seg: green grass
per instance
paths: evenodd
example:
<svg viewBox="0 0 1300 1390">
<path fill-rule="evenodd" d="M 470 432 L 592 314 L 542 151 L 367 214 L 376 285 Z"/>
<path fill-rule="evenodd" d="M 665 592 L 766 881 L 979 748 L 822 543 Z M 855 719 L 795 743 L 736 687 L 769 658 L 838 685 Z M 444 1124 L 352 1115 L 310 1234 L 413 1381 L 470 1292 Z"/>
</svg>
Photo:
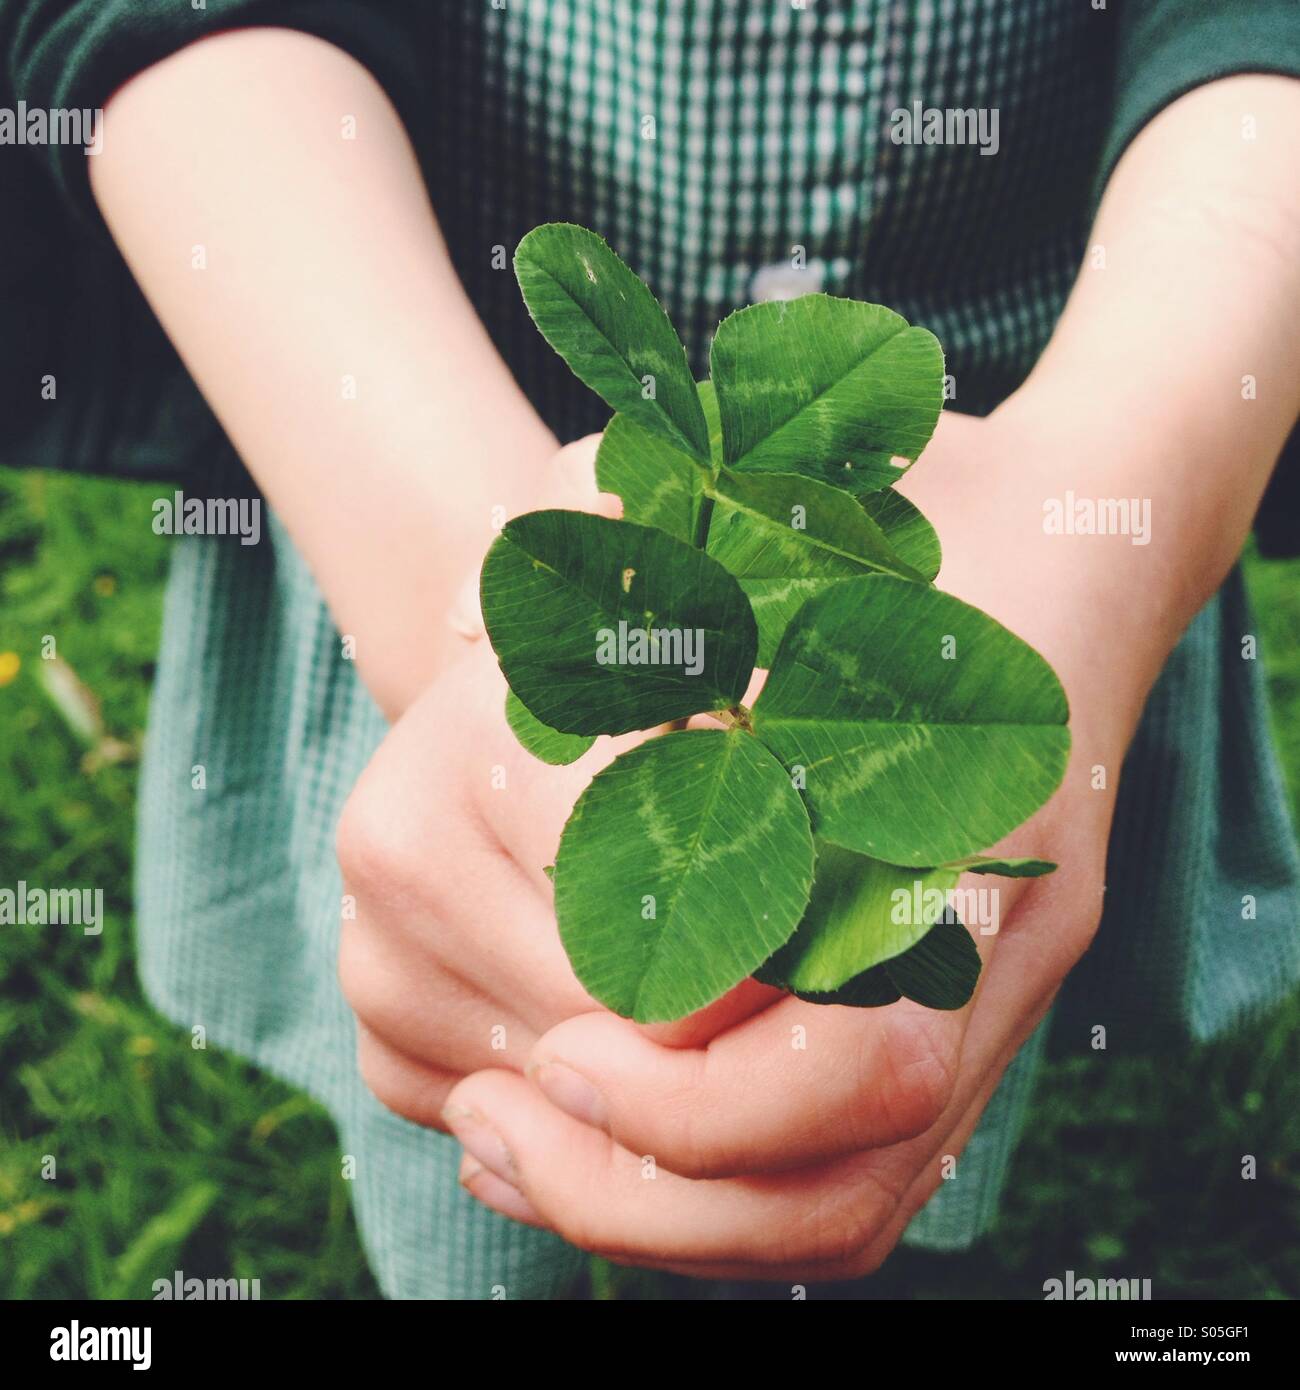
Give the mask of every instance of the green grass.
<svg viewBox="0 0 1300 1390">
<path fill-rule="evenodd" d="M 0 887 L 17 882 L 103 885 L 107 920 L 102 936 L 84 937 L 74 928 L 0 927 L 0 1298 L 149 1296 L 151 1280 L 178 1267 L 191 1276 L 260 1278 L 263 1298 L 372 1298 L 378 1294 L 360 1249 L 330 1120 L 310 1101 L 217 1049 L 202 1050 L 145 1004 L 135 978 L 129 929 L 133 794 L 159 622 L 166 552 L 146 537 L 153 490 L 0 471 Z M 1071 1269 L 1096 1277 L 1151 1277 L 1157 1296 L 1294 1298 L 1300 1289 L 1300 1008 L 1294 1002 L 1263 1028 L 1184 1057 L 1137 1061 L 1082 1059 L 1047 1068 L 995 1235 L 966 1256 L 898 1255 L 872 1284 L 877 1296 L 1040 1298 L 1043 1279 Z M 1249 564 L 1292 801 L 1300 801 L 1300 561 Z M 678 1282 L 597 1265 L 579 1296 L 665 1298 L 680 1291 Z M 85 689 L 56 699 L 40 678 L 46 635 Z M 1240 1154 L 1258 1156 L 1258 1180 L 1240 1180 Z"/>
<path fill-rule="evenodd" d="M 73 928 L 0 927 L 0 1297 L 150 1296 L 152 1280 L 179 1267 L 189 1276 L 260 1278 L 263 1297 L 375 1297 L 377 1292 L 359 1246 L 331 1123 L 316 1105 L 219 1050 L 192 1050 L 189 1037 L 149 1009 L 136 982 L 129 924 L 134 787 L 158 630 L 166 553 L 149 535 L 151 492 L 66 478 L 0 475 L 0 653 L 16 653 L 22 664 L 16 678 L 0 689 L 0 886 L 18 881 L 104 886 L 106 922 L 102 935 L 86 937 Z M 86 741 L 67 720 L 38 678 L 45 635 L 101 706 L 103 734 Z M 41 1178 L 45 1155 L 55 1158 L 55 1180 Z"/>
</svg>

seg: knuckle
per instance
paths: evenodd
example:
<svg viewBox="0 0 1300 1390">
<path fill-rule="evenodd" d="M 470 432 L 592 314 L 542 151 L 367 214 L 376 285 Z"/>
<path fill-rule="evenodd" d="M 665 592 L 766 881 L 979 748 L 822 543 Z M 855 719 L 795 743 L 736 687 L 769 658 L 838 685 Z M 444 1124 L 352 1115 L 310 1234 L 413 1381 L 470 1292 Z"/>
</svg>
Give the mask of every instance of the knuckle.
<svg viewBox="0 0 1300 1390">
<path fill-rule="evenodd" d="M 864 1056 L 859 1091 L 863 1101 L 863 1121 L 871 1130 L 869 1147 L 899 1142 L 919 1136 L 937 1124 L 953 1098 L 956 1076 L 957 1050 L 956 1037 L 948 1019 L 941 1015 L 934 1019 L 921 1009 L 892 1009 L 882 1021 L 882 1026 Z"/>
<path fill-rule="evenodd" d="M 694 1181 L 705 1181 L 723 1178 L 745 1171 L 746 1163 L 743 1158 L 718 1151 L 704 1151 L 695 1149 L 680 1155 L 675 1154 L 664 1160 L 664 1166 L 680 1177 Z"/>
<path fill-rule="evenodd" d="M 383 1013 L 380 1003 L 382 987 L 369 960 L 369 955 L 359 933 L 349 931 L 344 933 L 340 941 L 337 965 L 337 972 L 341 991 L 347 1003 L 357 1017 L 363 1021 L 377 1018 Z"/>
<path fill-rule="evenodd" d="M 391 1112 L 422 1127 L 447 1130 L 441 1115 L 449 1094 L 459 1079 L 458 1075 L 433 1068 L 427 1068 L 395 1051 L 380 1039 L 362 1030 L 358 1040 L 357 1062 L 362 1081 L 378 1102 Z"/>
<path fill-rule="evenodd" d="M 634 1261 L 645 1258 L 648 1252 L 638 1243 L 628 1238 L 627 1233 L 618 1231 L 614 1223 L 606 1223 L 580 1203 L 565 1203 L 562 1209 L 549 1211 L 547 1215 L 548 1222 L 564 1241 L 582 1250 L 613 1260 Z"/>
<path fill-rule="evenodd" d="M 879 1214 L 870 1206 L 859 1206 L 853 1213 L 845 1217 L 836 1236 L 831 1237 L 825 1251 L 831 1261 L 849 1266 L 855 1266 L 862 1262 L 878 1236 L 880 1228 Z"/>
<path fill-rule="evenodd" d="M 658 1151 L 656 1159 L 664 1168 L 680 1177 L 691 1180 L 705 1180 L 724 1175 L 731 1167 L 726 1158 L 702 1131 L 698 1121 L 698 1113 L 687 1102 L 676 1107 L 664 1126 L 663 1141 L 654 1146 Z"/>
<path fill-rule="evenodd" d="M 586 1201 L 585 1195 L 594 1192 L 609 1195 L 623 1185 L 614 1169 L 603 1164 L 583 1162 L 572 1175 L 572 1187 L 562 1195 L 553 1192 L 538 1194 L 545 1203 L 539 1206 L 548 1225 L 568 1244 L 606 1259 L 634 1264 L 663 1256 L 663 1232 L 657 1224 L 636 1219 L 629 1211 L 637 1204 L 606 1200 Z M 625 1181 L 640 1182 L 641 1178 L 628 1174 Z M 526 1182 L 525 1187 L 531 1197 L 535 1195 L 532 1185 Z M 658 1188 L 659 1182 L 647 1185 Z"/>
<path fill-rule="evenodd" d="M 876 1272 L 893 1252 L 912 1218 L 919 1212 L 939 1184 L 938 1178 L 925 1182 L 923 1191 L 918 1192 L 914 1183 L 910 1186 L 895 1173 L 888 1180 L 879 1170 L 866 1174 L 867 1185 L 873 1189 L 877 1215 L 872 1229 L 865 1233 L 867 1238 L 846 1259 L 845 1267 L 849 1278 L 859 1278 Z"/>
<path fill-rule="evenodd" d="M 370 1040 L 364 1037 L 359 1040 L 357 1055 L 358 1069 L 363 1081 L 372 1094 L 388 1109 L 397 1109 L 397 1097 L 387 1068 L 382 1064 L 378 1051 Z"/>
<path fill-rule="evenodd" d="M 657 1161 L 677 1176 L 693 1180 L 704 1180 L 727 1176 L 747 1170 L 747 1144 L 740 1134 L 725 1140 L 719 1129 L 719 1111 L 714 1107 L 701 1103 L 701 1097 L 710 1093 L 704 1078 L 710 1054 L 703 1051 L 698 1061 L 673 1089 L 662 1094 L 657 1105 L 656 1134 Z M 677 1063 L 681 1067 L 689 1054 L 683 1053 Z"/>
<path fill-rule="evenodd" d="M 346 882 L 368 891 L 402 892 L 411 885 L 415 866 L 397 825 L 383 799 L 372 793 L 364 780 L 352 793 L 345 805 L 337 827 L 335 841 L 336 855 Z"/>
<path fill-rule="evenodd" d="M 698 1143 L 678 1141 L 675 1135 L 671 1151 L 661 1154 L 659 1160 L 662 1166 L 677 1176 L 688 1180 L 697 1181 L 711 1180 L 728 1176 L 743 1170 L 744 1161 L 718 1150 L 701 1147 Z"/>
<path fill-rule="evenodd" d="M 876 1273 L 892 1252 L 897 1242 L 896 1238 L 887 1240 L 875 1240 L 858 1249 L 843 1265 L 843 1274 L 838 1277 L 850 1279 L 860 1279 Z"/>
<path fill-rule="evenodd" d="M 1099 900 L 1095 905 L 1090 904 L 1076 911 L 1068 931 L 1061 933 L 1065 957 L 1065 973 L 1076 965 L 1090 949 L 1101 923 L 1102 915 L 1101 905 Z M 1096 895 L 1100 900 L 1100 892 Z"/>
<path fill-rule="evenodd" d="M 425 1119 L 425 1109 L 420 1098 L 395 1067 L 391 1060 L 374 1041 L 364 1036 L 358 1042 L 358 1067 L 362 1080 L 375 1099 L 388 1110 L 405 1119 L 421 1122 Z"/>
<path fill-rule="evenodd" d="M 883 1262 L 882 1235 L 889 1227 L 904 1200 L 908 1182 L 906 1171 L 873 1161 L 851 1167 L 842 1200 L 846 1210 L 843 1225 L 845 1236 L 840 1248 L 840 1260 L 853 1265 Z"/>
<path fill-rule="evenodd" d="M 803 1220 L 792 1226 L 783 1239 L 778 1261 L 841 1268 L 854 1265 L 873 1244 L 894 1204 L 892 1197 L 884 1200 L 879 1190 L 869 1184 L 865 1189 L 857 1183 L 850 1189 L 836 1188 L 810 1202 Z"/>
<path fill-rule="evenodd" d="M 1063 862 L 1057 873 L 1032 883 L 1008 924 L 1007 930 L 1012 933 L 1032 933 L 1035 951 L 1045 969 L 1063 977 L 1088 951 L 1101 923 L 1105 897 L 1105 853 L 1085 855 L 1078 859 Z"/>
<path fill-rule="evenodd" d="M 369 797 L 363 785 L 359 785 L 351 794 L 345 804 L 336 829 L 335 852 L 346 879 L 353 881 L 365 881 L 386 853 L 386 841 Z"/>
</svg>

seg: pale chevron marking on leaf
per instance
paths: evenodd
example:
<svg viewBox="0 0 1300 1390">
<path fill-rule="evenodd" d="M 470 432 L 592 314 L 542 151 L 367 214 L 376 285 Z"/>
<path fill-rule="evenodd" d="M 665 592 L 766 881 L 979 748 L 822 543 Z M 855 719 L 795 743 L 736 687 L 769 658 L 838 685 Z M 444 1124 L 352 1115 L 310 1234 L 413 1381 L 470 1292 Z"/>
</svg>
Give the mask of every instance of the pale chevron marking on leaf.
<svg viewBox="0 0 1300 1390">
<path fill-rule="evenodd" d="M 784 638 L 754 712 L 754 729 L 787 765 L 805 768 L 805 794 L 817 831 L 840 845 L 889 862 L 920 867 L 956 860 L 995 842 L 1036 810 L 1060 782 L 1069 748 L 1065 696 L 1048 664 L 1023 642 L 980 611 L 930 587 L 882 576 L 843 580 L 805 604 Z M 946 634 L 957 637 L 956 660 L 941 660 L 939 647 Z"/>
<path fill-rule="evenodd" d="M 790 936 L 803 913 L 812 881 L 812 842 L 805 809 L 779 763 L 747 733 L 690 730 L 651 740 L 624 754 L 597 776 L 580 798 L 561 841 L 555 880 L 560 933 L 579 979 L 602 1003 L 645 1022 L 680 1016 L 712 1001 L 746 976 Z M 645 922 L 638 908 L 646 893 L 656 898 L 656 918 Z"/>
<path fill-rule="evenodd" d="M 834 574 L 877 571 L 915 579 L 921 577 L 894 553 L 883 533 L 855 501 L 825 484 L 797 475 L 768 474 L 752 478 L 720 479 L 714 491 L 719 506 L 749 519 L 754 534 L 763 546 L 748 568 L 748 574 L 762 576 L 760 560 L 768 557 L 788 565 L 790 556 L 797 555 L 823 562 L 838 562 Z M 799 499 L 819 521 L 832 523 L 822 528 L 797 529 L 775 512 L 778 497 L 783 505 L 791 496 Z M 837 517 L 818 515 L 817 504 L 824 508 L 843 503 L 843 514 Z M 774 510 L 764 511 L 758 503 L 769 498 Z M 835 521 L 841 524 L 838 538 L 830 534 Z M 816 552 L 815 557 L 806 557 L 808 551 Z"/>
<path fill-rule="evenodd" d="M 613 418 L 603 433 L 596 460 L 596 477 L 599 490 L 616 494 L 622 499 L 624 520 L 657 527 L 688 543 L 694 543 L 697 518 L 709 470 L 702 463 L 663 437 L 639 425 L 622 412 Z M 704 381 L 698 389 L 710 438 L 711 453 L 720 453 L 721 439 L 716 400 L 710 384 Z"/>
<path fill-rule="evenodd" d="M 764 581 L 803 579 L 802 600 L 842 579 L 881 571 L 923 582 L 923 576 L 896 553 L 882 530 L 855 498 L 818 480 L 795 474 L 759 473 L 747 476 L 723 472 L 711 489 L 716 501 L 707 544 L 708 551 L 733 573 L 754 602 L 760 637 L 759 663 L 769 664 L 786 626 L 799 609 L 795 588 L 760 587 Z M 801 526 L 792 525 L 797 508 Z"/>
<path fill-rule="evenodd" d="M 779 305 L 762 304 L 738 311 L 719 325 L 713 344 L 712 376 L 719 394 L 727 463 L 738 471 L 800 472 L 853 492 L 869 492 L 893 482 L 902 472 L 892 458 L 914 459 L 931 436 L 942 405 L 943 355 L 934 337 L 881 306 L 810 294 Z"/>
</svg>

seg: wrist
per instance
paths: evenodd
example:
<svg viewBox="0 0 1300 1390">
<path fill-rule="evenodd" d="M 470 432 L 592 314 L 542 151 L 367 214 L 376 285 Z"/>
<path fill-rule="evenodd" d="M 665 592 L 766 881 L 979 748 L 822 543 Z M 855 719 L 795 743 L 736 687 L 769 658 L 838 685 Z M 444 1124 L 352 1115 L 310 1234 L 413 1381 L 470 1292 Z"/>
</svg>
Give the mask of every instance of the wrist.
<svg viewBox="0 0 1300 1390">
<path fill-rule="evenodd" d="M 617 499 L 597 491 L 595 480 L 595 457 L 601 436 L 594 433 L 562 447 L 555 447 L 544 463 L 536 469 L 527 487 L 514 493 L 509 504 L 499 506 L 493 518 L 493 525 L 483 537 L 481 552 L 475 554 L 461 572 L 445 610 L 448 629 L 464 643 L 474 643 L 486 637 L 479 601 L 479 579 L 483 558 L 502 526 L 514 517 L 530 511 L 553 509 L 581 510 L 616 517 L 620 510 Z"/>
<path fill-rule="evenodd" d="M 1170 650 L 1190 621 L 1216 591 L 1236 561 L 1247 538 L 1268 470 L 1248 467 L 1249 439 L 1240 434 L 1236 444 L 1216 405 L 1168 394 L 1156 403 L 1141 380 L 1129 385 L 1092 378 L 1086 397 L 1068 396 L 1057 379 L 1032 377 L 989 418 L 1014 440 L 1032 475 L 1025 485 L 1037 489 L 1044 529 L 1067 540 L 1078 563 L 1108 594 L 1128 593 L 1129 619 Z"/>
<path fill-rule="evenodd" d="M 1161 450 L 1175 451 L 1139 425 L 1125 437 L 1104 420 L 1095 428 L 1080 410 L 1026 391 L 983 420 L 951 416 L 905 487 L 938 528 L 945 555 L 938 585 L 993 614 L 1045 655 L 1061 675 L 1075 713 L 1093 724 L 1110 757 L 1121 756 L 1137 724 L 1146 696 L 1188 623 L 1214 586 L 1206 592 L 1179 499 L 1158 488 Z"/>
</svg>

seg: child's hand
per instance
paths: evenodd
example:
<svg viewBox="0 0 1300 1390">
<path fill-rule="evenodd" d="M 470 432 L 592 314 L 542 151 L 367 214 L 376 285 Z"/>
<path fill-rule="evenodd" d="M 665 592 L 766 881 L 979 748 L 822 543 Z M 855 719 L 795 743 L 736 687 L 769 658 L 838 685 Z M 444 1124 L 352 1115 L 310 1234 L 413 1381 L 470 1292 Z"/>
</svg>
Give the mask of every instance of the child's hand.
<svg viewBox="0 0 1300 1390">
<path fill-rule="evenodd" d="M 461 1075 L 485 1067 L 522 1067 L 537 1036 L 566 1017 L 598 1007 L 575 980 L 557 934 L 543 866 L 552 863 L 560 830 L 584 782 L 618 751 L 607 740 L 571 767 L 551 769 L 521 749 L 504 718 L 505 686 L 489 644 L 481 640 L 419 699 L 389 733 L 353 792 L 341 819 L 338 842 L 345 892 L 356 897 L 356 918 L 342 923 L 339 970 L 343 991 L 359 1019 L 359 1066 L 368 1085 L 388 1107 L 416 1122 L 436 1126 L 447 1092 Z"/>
<path fill-rule="evenodd" d="M 940 529 L 947 557 L 939 582 L 984 607 L 1042 651 L 1061 675 L 1071 700 L 1074 750 L 1060 793 L 1001 849 L 1056 859 L 1062 868 L 1048 880 L 999 882 L 999 932 L 975 937 L 988 966 L 972 1005 L 945 1015 L 906 1002 L 871 1011 L 829 1009 L 786 998 L 722 1030 L 706 1046 L 666 1047 L 629 1022 L 602 1012 L 569 1018 L 534 1044 L 527 1078 L 496 1069 L 468 1077 L 451 1095 L 445 1116 L 466 1150 L 461 1179 L 486 1204 L 613 1258 L 692 1274 L 802 1280 L 850 1277 L 876 1267 L 939 1182 L 945 1156 L 958 1157 L 1004 1070 L 1089 942 L 1100 918 L 1106 845 L 1120 765 L 1150 678 L 1162 661 L 1160 627 L 1137 594 L 1136 575 L 1149 580 L 1151 553 L 1125 536 L 1074 538 L 1044 531 L 1042 505 L 1063 479 L 1087 476 L 1081 443 L 1062 434 L 1049 440 L 1009 413 L 986 421 L 949 415 L 910 485 Z"/>
<path fill-rule="evenodd" d="M 442 1128 L 440 1114 L 447 1092 L 466 1073 L 486 1068 L 523 1067 L 538 1036 L 572 1015 L 602 1009 L 577 983 L 558 936 L 545 866 L 553 864 L 561 830 L 580 792 L 599 769 L 647 735 L 601 739 L 584 757 L 567 767 L 546 766 L 523 750 L 504 719 L 505 684 L 477 613 L 475 575 L 471 577 L 451 620 L 466 639 L 462 658 L 437 680 L 392 729 L 355 788 L 342 816 L 337 843 L 346 892 L 356 900 L 355 918 L 342 921 L 339 969 L 344 993 L 359 1018 L 359 1066 L 368 1085 L 389 1108 L 418 1123 Z M 594 491 L 595 435 L 560 449 L 537 504 L 618 514 L 617 500 Z M 688 1021 L 655 1031 L 657 1037 L 692 1039 L 777 994 L 750 984 Z"/>
<path fill-rule="evenodd" d="M 568 768 L 549 768 L 523 751 L 504 719 L 505 683 L 482 629 L 475 574 L 470 575 L 447 621 L 465 639 L 462 654 L 398 720 L 354 789 L 341 818 L 337 839 L 345 892 L 356 900 L 355 919 L 342 922 L 339 969 L 344 993 L 359 1018 L 359 1066 L 372 1091 L 391 1109 L 418 1123 L 437 1126 L 445 1095 L 461 1074 L 487 1066 L 521 1066 L 537 1036 L 566 1016 L 597 1007 L 574 978 L 556 931 L 543 866 L 552 863 L 560 829 L 585 782 L 620 749 L 608 740 Z M 547 505 L 609 511 L 594 485 L 595 435 L 559 450 L 542 491 Z"/>
</svg>

